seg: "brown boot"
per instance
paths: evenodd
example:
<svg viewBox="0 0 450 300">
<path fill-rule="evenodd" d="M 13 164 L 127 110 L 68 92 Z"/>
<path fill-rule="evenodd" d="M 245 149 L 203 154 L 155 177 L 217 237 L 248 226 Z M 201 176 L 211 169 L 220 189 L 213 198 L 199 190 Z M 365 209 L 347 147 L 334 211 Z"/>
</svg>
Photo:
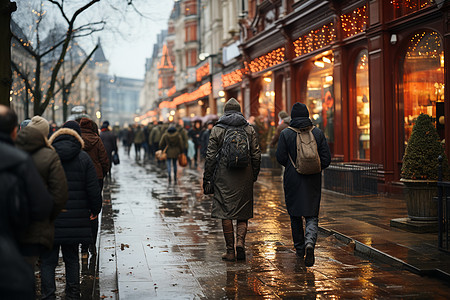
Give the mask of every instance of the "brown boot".
<svg viewBox="0 0 450 300">
<path fill-rule="evenodd" d="M 235 261 L 235 257 L 234 238 L 234 232 L 232 220 L 222 220 L 222 224 L 226 245 L 226 251 L 227 252 L 222 255 L 222 259 L 228 261 Z"/>
<path fill-rule="evenodd" d="M 248 225 L 248 220 L 238 220 L 237 223 L 236 244 L 237 261 L 238 260 L 244 260 L 246 259 L 245 248 L 245 239 L 247 231 Z"/>
</svg>

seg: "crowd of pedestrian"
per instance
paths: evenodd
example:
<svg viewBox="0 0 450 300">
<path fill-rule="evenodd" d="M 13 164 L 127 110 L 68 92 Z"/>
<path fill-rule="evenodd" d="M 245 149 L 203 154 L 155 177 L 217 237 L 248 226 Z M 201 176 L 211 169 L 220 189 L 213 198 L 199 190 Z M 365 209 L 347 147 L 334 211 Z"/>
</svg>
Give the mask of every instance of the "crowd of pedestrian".
<svg viewBox="0 0 450 300">
<path fill-rule="evenodd" d="M 155 121 L 147 125 L 136 124 L 127 126 L 121 129 L 118 138 L 122 143 L 127 155 L 131 156 L 131 149 L 134 148 L 134 159 L 137 161 L 155 161 L 161 166 L 166 166 L 168 174 L 169 181 L 177 182 L 176 174 L 177 170 L 176 162 L 179 154 L 182 153 L 186 156 L 189 168 L 196 168 L 204 164 L 210 133 L 215 123 L 214 119 L 209 121 L 204 124 L 199 120 L 192 122 L 180 119 L 178 123 L 165 123 L 161 121 Z M 167 158 L 159 161 L 155 155 L 159 149 L 166 154 Z"/>
<path fill-rule="evenodd" d="M 5 195 L 0 203 L 0 265 L 0 276 L 5 279 L 0 285 L 2 294 L 14 295 L 16 299 L 31 299 L 34 295 L 33 271 L 40 261 L 42 299 L 54 299 L 56 290 L 55 281 L 55 270 L 61 250 L 66 272 L 65 298 L 80 298 L 80 268 L 79 261 L 80 245 L 82 261 L 90 255 L 96 255 L 96 242 L 98 230 L 98 215 L 101 210 L 104 179 L 110 171 L 117 152 L 117 139 L 106 120 L 99 129 L 94 121 L 86 117 L 65 122 L 60 129 L 50 126 L 46 119 L 39 116 L 21 122 L 19 130 L 17 116 L 9 107 L 0 106 L 0 154 L 3 158 L 0 162 L 0 194 Z M 130 148 L 134 145 L 135 161 L 157 161 L 161 167 L 166 166 L 169 183 L 177 183 L 177 165 L 196 168 L 203 163 L 203 192 L 212 196 L 212 217 L 221 219 L 226 249 L 222 257 L 225 261 L 246 260 L 245 242 L 249 220 L 253 217 L 254 187 L 260 171 L 263 144 L 258 133 L 258 128 L 243 116 L 239 102 L 232 97 L 225 103 L 223 115 L 216 122 L 210 121 L 203 125 L 201 121 L 172 123 L 154 122 L 146 126 L 139 125 L 127 126 L 118 133 L 126 152 L 130 157 Z M 284 169 L 283 182 L 286 205 L 290 216 L 293 241 L 297 256 L 304 260 L 306 266 L 314 265 L 314 252 L 318 231 L 318 218 L 321 196 L 321 171 L 331 163 L 330 149 L 323 132 L 311 123 L 308 109 L 303 103 L 294 103 L 290 116 L 283 111 L 278 114 L 280 122 L 268 146 Z M 181 163 L 180 156 L 187 156 L 187 162 Z M 5 272 L 10 272 L 11 276 L 3 276 Z M 303 229 L 303 218 L 306 224 Z"/>
<path fill-rule="evenodd" d="M 64 123 L 60 129 L 50 125 L 47 120 L 39 116 L 21 122 L 19 128 L 17 116 L 13 110 L 5 106 L 0 106 L 0 187 L 1 198 L 0 205 L 0 279 L 0 298 L 9 299 L 32 299 L 36 298 L 34 270 L 39 269 L 41 281 L 41 299 L 56 299 L 55 271 L 61 250 L 65 268 L 65 299 L 80 299 L 80 250 L 82 254 L 82 262 L 86 264 L 89 251 L 94 257 L 97 251 L 95 246 L 98 229 L 98 215 L 101 211 L 103 179 L 110 172 L 112 152 L 117 152 L 116 138 L 109 130 L 107 121 L 103 123 L 101 134 L 94 120 L 85 117 Z"/>
</svg>

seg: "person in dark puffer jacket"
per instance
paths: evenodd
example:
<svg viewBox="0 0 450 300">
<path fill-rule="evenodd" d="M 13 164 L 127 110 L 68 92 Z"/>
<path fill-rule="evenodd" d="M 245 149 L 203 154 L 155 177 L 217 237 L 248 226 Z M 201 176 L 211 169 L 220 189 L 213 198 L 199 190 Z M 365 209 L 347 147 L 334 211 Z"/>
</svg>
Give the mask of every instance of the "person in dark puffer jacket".
<svg viewBox="0 0 450 300">
<path fill-rule="evenodd" d="M 42 299 L 54 299 L 56 290 L 55 281 L 55 269 L 58 262 L 59 249 L 61 248 L 65 264 L 66 282 L 65 294 L 67 299 L 80 299 L 79 243 L 92 243 L 92 236 L 90 218 L 99 214 L 102 205 L 101 194 L 94 165 L 88 154 L 83 151 L 84 143 L 80 135 L 82 131 L 76 121 L 67 121 L 62 128 L 53 134 L 49 140 L 59 156 L 65 172 L 68 183 L 69 197 L 65 208 L 55 221 L 55 245 L 51 251 L 41 256 L 41 287 Z"/>
</svg>

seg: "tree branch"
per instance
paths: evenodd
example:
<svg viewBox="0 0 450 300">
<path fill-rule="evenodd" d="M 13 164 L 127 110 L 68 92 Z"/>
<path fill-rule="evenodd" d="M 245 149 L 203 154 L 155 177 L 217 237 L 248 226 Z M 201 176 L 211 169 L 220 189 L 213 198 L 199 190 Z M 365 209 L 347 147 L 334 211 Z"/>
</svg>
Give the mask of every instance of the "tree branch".
<svg viewBox="0 0 450 300">
<path fill-rule="evenodd" d="M 69 23 L 69 26 L 66 33 L 66 37 L 64 41 L 60 55 L 52 71 L 50 83 L 45 96 L 44 102 L 40 104 L 39 111 L 40 115 L 44 112 L 50 101 L 54 96 L 54 92 L 56 80 L 59 71 L 66 55 L 69 44 L 72 39 L 73 31 L 73 27 L 77 17 L 83 12 L 90 7 L 101 0 L 92 0 L 82 7 L 77 10 L 72 17 Z"/>
<path fill-rule="evenodd" d="M 96 3 L 100 1 L 101 0 L 92 0 L 84 6 L 78 9 L 74 14 L 70 22 L 71 23 L 73 28 L 73 24 L 78 16 L 80 14 L 87 9 Z"/>
<path fill-rule="evenodd" d="M 65 39 L 63 40 L 62 40 L 55 45 L 51 46 L 48 50 L 38 56 L 41 58 L 55 50 L 57 48 L 64 43 Z"/>
<path fill-rule="evenodd" d="M 13 39 L 17 41 L 18 44 L 27 52 L 32 56 L 34 57 L 38 57 L 38 55 L 31 47 L 27 45 L 27 43 L 23 41 L 13 33 L 12 36 Z"/>
<path fill-rule="evenodd" d="M 68 23 L 70 23 L 70 21 L 65 13 L 63 8 L 63 4 L 58 2 L 54 0 L 47 0 L 52 3 L 58 7 L 62 15 L 67 22 Z"/>
<path fill-rule="evenodd" d="M 74 74 L 71 79 L 69 83 L 64 86 L 65 90 L 67 88 L 70 88 L 84 68 L 94 54 L 97 49 L 98 49 L 99 45 L 97 44 L 87 57 L 85 59 Z"/>
<path fill-rule="evenodd" d="M 32 88 L 32 87 L 29 82 L 27 75 L 26 75 L 22 72 L 20 70 L 18 66 L 15 62 L 11 61 L 11 65 L 14 71 L 18 74 L 20 78 L 24 80 L 25 85 L 26 89 L 31 91 L 31 94 L 32 92 L 34 98 L 36 98 L 35 95 L 34 91 Z M 27 92 L 29 91 L 25 91 Z"/>
</svg>

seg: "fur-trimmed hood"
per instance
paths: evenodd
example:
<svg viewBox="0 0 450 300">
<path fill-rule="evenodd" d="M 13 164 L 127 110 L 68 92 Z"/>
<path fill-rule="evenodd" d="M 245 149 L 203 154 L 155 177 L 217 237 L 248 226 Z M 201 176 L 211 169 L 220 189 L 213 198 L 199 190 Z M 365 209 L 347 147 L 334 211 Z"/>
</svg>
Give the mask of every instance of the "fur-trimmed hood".
<svg viewBox="0 0 450 300">
<path fill-rule="evenodd" d="M 70 160 L 77 156 L 84 147 L 84 141 L 76 131 L 72 129 L 66 128 L 62 128 L 57 131 L 50 137 L 49 141 L 56 151 L 60 157 L 61 161 Z"/>
</svg>

